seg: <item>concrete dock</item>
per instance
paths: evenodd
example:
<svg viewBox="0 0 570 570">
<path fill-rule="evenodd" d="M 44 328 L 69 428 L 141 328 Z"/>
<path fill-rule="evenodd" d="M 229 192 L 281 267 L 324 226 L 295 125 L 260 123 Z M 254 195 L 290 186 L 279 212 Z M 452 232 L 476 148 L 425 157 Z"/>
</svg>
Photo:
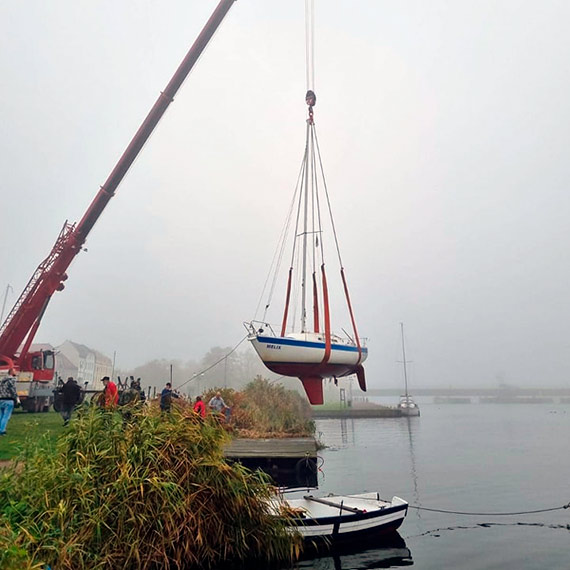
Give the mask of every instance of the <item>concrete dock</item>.
<svg viewBox="0 0 570 570">
<path fill-rule="evenodd" d="M 348 407 L 340 409 L 319 409 L 315 407 L 312 410 L 312 417 L 315 419 L 331 419 L 354 418 L 393 418 L 402 417 L 401 411 L 397 408 L 379 407 L 361 408 Z"/>
</svg>

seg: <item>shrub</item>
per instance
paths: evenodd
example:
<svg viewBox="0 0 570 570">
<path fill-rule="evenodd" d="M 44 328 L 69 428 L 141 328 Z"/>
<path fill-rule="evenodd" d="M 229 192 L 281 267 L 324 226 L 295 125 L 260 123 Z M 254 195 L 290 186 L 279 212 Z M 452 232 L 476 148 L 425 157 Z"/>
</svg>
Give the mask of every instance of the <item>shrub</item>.
<svg viewBox="0 0 570 570">
<path fill-rule="evenodd" d="M 277 436 L 291 437 L 312 436 L 315 432 L 315 425 L 311 417 L 311 410 L 307 401 L 299 393 L 285 389 L 282 385 L 271 382 L 258 376 L 246 386 L 242 392 L 236 393 L 232 414 L 232 420 L 235 427 L 242 432 L 242 435 L 266 437 Z"/>
</svg>

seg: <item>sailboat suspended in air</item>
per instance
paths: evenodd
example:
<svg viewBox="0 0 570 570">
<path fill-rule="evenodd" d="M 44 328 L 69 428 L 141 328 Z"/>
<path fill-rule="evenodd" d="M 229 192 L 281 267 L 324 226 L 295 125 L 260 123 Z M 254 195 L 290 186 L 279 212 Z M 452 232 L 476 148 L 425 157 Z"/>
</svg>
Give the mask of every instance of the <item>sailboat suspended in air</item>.
<svg viewBox="0 0 570 570">
<path fill-rule="evenodd" d="M 294 195 L 274 261 L 269 296 L 262 320 L 254 320 L 246 324 L 249 340 L 267 368 L 277 374 L 300 378 L 311 404 L 323 404 L 322 379 L 344 377 L 356 374 L 361 390 L 367 390 L 363 365 L 368 355 L 368 350 L 358 333 L 330 204 L 313 117 L 313 109 L 317 98 L 310 89 L 306 96 L 309 114 L 307 119 L 305 151 Z M 344 335 L 334 334 L 332 327 L 332 307 L 337 308 L 332 297 L 333 283 L 328 282 L 325 264 L 325 242 L 328 238 L 327 247 L 332 242 L 337 254 L 340 270 L 340 279 L 336 282 L 340 296 L 344 297 L 351 334 L 342 329 Z M 270 325 L 267 316 L 287 242 L 291 248 L 291 260 L 287 277 L 284 305 L 280 325 Z"/>
</svg>

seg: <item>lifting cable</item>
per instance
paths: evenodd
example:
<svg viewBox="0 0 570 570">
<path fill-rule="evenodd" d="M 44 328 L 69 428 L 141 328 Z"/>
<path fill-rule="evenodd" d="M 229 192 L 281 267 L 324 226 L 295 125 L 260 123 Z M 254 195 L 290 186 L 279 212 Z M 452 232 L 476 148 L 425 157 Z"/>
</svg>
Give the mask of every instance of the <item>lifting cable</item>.
<svg viewBox="0 0 570 570">
<path fill-rule="evenodd" d="M 316 133 L 315 131 L 315 147 L 317 151 L 318 163 L 320 167 L 322 180 L 330 219 L 338 257 L 340 266 L 343 267 L 339 244 L 331 206 L 329 194 L 324 171 L 320 150 Z"/>
<path fill-rule="evenodd" d="M 308 146 L 306 146 L 305 151 L 294 194 L 286 220 L 278 244 L 276 251 L 261 294 L 255 313 L 254 321 L 257 316 L 262 300 L 265 294 L 270 277 L 273 273 L 273 277 L 267 302 L 264 309 L 263 320 L 266 321 L 266 315 L 271 303 L 280 267 L 284 252 L 285 243 L 292 219 L 293 208 L 296 201 L 297 195 L 300 190 L 307 166 Z M 313 40 L 314 32 L 314 0 L 305 0 L 306 66 L 306 74 L 307 90 L 311 89 L 314 82 L 314 44 Z M 295 234 L 289 274 L 292 273 L 297 243 L 300 207 L 300 196 L 297 210 Z M 284 315 L 286 321 L 288 312 L 286 303 Z"/>
<path fill-rule="evenodd" d="M 345 295 L 359 356 L 359 365 L 362 358 L 362 350 L 353 311 L 339 245 L 337 233 L 334 219 L 319 145 L 313 119 L 313 107 L 316 102 L 314 79 L 314 0 L 305 0 L 306 30 L 306 70 L 307 88 L 306 101 L 309 107 L 309 117 L 307 121 L 307 146 L 309 146 L 309 137 L 312 150 L 311 165 L 312 169 L 313 199 L 313 210 L 316 206 L 318 218 L 318 229 L 316 233 L 317 239 L 322 238 L 317 246 L 313 235 L 313 264 L 315 260 L 316 255 L 315 248 L 320 246 L 322 276 L 323 281 L 323 288 L 326 288 L 326 278 L 324 272 L 324 250 L 322 236 L 322 226 L 319 195 L 317 167 L 320 171 L 320 175 L 322 179 L 324 192 L 339 262 Z M 324 313 L 326 321 L 328 309 L 327 293 L 324 289 L 323 294 Z M 326 333 L 326 336 L 330 343 L 330 336 Z M 308 193 L 308 187 L 304 190 Z"/>
<path fill-rule="evenodd" d="M 303 181 L 306 175 L 308 148 L 308 139 L 307 141 L 294 195 L 293 202 L 297 201 L 297 205 L 295 223 L 295 227 L 291 254 L 291 258 L 286 291 L 286 299 L 283 314 L 280 337 L 285 335 L 288 318 L 291 294 L 291 289 L 297 246 L 297 239 L 299 236 L 299 226 L 301 211 L 301 205 L 303 197 Z M 284 248 L 287 235 L 283 235 L 283 248 Z M 291 204 L 290 216 L 293 210 L 293 203 Z M 274 284 L 277 277 L 277 271 L 274 277 Z M 295 316 L 293 316 L 293 322 L 295 322 Z M 294 296 L 296 296 L 296 291 L 294 291 Z M 296 303 L 293 304 L 295 309 Z"/>
<path fill-rule="evenodd" d="M 314 0 L 305 0 L 306 49 L 306 76 L 307 90 L 314 90 L 314 9 Z"/>
<path fill-rule="evenodd" d="M 302 172 L 300 172 L 298 178 L 293 197 L 290 204 L 286 219 L 283 225 L 280 236 L 269 271 L 267 275 L 265 283 L 256 308 L 254 320 L 256 320 L 257 316 L 262 300 L 265 295 L 270 278 L 273 275 L 272 281 L 264 311 L 262 321 L 266 320 L 267 311 L 270 307 L 274 292 L 285 249 L 286 239 L 291 226 L 292 215 L 296 201 L 296 197 L 299 190 Z"/>
</svg>

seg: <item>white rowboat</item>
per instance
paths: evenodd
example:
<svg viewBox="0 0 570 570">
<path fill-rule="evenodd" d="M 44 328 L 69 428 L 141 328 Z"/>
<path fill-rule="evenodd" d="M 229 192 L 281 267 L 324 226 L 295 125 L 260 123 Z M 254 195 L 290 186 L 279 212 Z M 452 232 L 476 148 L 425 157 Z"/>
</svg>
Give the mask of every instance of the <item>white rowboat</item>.
<svg viewBox="0 0 570 570">
<path fill-rule="evenodd" d="M 404 500 L 395 496 L 389 501 L 381 499 L 377 492 L 352 495 L 329 495 L 322 498 L 306 495 L 298 499 L 280 499 L 281 508 L 293 513 L 292 528 L 301 534 L 305 542 L 317 546 L 320 541 L 330 545 L 335 545 L 365 538 L 371 536 L 395 531 L 402 523 L 407 513 L 408 503 Z"/>
</svg>

